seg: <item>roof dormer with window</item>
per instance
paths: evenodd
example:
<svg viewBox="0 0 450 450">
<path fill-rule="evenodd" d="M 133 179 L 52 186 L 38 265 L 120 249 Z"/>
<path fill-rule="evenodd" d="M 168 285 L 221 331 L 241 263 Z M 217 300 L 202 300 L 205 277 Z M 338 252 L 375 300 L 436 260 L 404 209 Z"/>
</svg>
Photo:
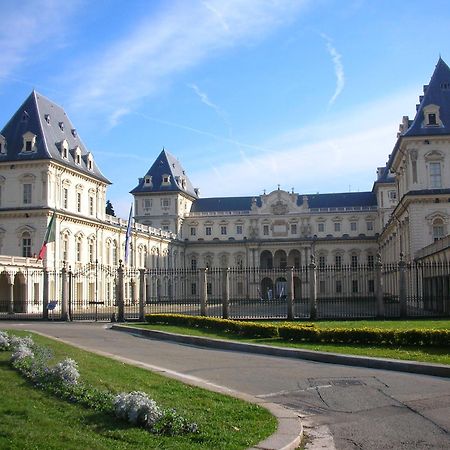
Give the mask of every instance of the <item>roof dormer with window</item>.
<svg viewBox="0 0 450 450">
<path fill-rule="evenodd" d="M 37 137 L 34 133 L 28 131 L 28 132 L 24 133 L 22 137 L 23 139 L 23 144 L 21 152 L 23 153 L 27 153 L 36 152 L 37 148 L 36 147 L 36 137 Z"/>
<path fill-rule="evenodd" d="M 423 127 L 442 127 L 443 125 L 440 116 L 440 107 L 437 105 L 433 104 L 429 104 L 423 108 L 424 120 L 422 124 Z"/>
<path fill-rule="evenodd" d="M 64 140 L 60 142 L 59 148 L 61 156 L 64 159 L 68 159 L 69 145 L 67 140 L 65 138 Z"/>
</svg>

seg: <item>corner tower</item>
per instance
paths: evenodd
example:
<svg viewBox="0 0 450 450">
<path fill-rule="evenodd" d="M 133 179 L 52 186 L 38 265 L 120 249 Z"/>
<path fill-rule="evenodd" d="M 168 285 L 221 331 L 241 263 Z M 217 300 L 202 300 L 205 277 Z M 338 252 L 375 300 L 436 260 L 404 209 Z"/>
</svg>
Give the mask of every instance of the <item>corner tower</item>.
<svg viewBox="0 0 450 450">
<path fill-rule="evenodd" d="M 167 151 L 163 149 L 151 167 L 143 178 L 139 178 L 139 183 L 130 193 L 134 196 L 135 210 L 135 221 L 154 227 L 173 232 L 180 235 L 182 224 L 185 214 L 189 213 L 193 202 L 198 198 L 198 191 L 194 188 L 185 171 L 177 159 Z"/>
</svg>

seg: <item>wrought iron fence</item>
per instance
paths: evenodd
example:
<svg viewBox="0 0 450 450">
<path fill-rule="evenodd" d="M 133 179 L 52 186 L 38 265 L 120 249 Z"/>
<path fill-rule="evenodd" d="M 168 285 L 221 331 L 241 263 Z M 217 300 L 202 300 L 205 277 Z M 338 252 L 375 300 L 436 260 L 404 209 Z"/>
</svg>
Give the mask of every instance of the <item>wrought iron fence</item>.
<svg viewBox="0 0 450 450">
<path fill-rule="evenodd" d="M 59 320 L 123 320 L 142 319 L 147 313 L 177 313 L 241 319 L 335 319 L 417 317 L 450 316 L 450 263 L 401 262 L 394 264 L 318 266 L 312 264 L 296 268 L 276 268 L 268 269 L 247 267 L 195 269 L 142 269 L 106 266 L 94 263 L 73 270 L 64 268 L 60 271 L 50 271 L 38 268 L 13 268 L 0 272 L 0 319 L 22 319 L 45 318 Z"/>
</svg>

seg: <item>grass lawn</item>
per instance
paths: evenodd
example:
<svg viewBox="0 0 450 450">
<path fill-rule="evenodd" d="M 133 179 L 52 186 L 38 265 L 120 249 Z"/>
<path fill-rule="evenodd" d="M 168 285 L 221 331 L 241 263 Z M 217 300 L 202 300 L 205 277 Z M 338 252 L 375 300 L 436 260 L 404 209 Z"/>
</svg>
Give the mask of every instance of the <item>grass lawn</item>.
<svg viewBox="0 0 450 450">
<path fill-rule="evenodd" d="M 56 398 L 33 387 L 9 365 L 10 352 L 0 352 L 0 388 L 2 395 L 0 406 L 0 448 L 17 449 L 132 449 L 140 448 L 161 449 L 244 449 L 256 444 L 274 432 L 277 426 L 276 419 L 265 409 L 236 399 L 187 385 L 140 368 L 134 367 L 29 333 L 16 332 L 21 335 L 32 335 L 35 342 L 52 348 L 57 361 L 69 356 L 77 361 L 82 380 L 98 387 L 119 392 L 137 390 L 144 391 L 163 407 L 174 407 L 182 415 L 199 425 L 199 433 L 172 437 L 155 435 L 114 418 Z"/>
<path fill-rule="evenodd" d="M 233 340 L 252 343 L 285 347 L 355 355 L 425 362 L 443 364 L 450 364 L 450 348 L 423 347 L 389 347 L 337 344 L 299 343 L 287 342 L 277 338 L 263 338 L 253 339 L 237 336 L 224 332 L 179 326 L 147 324 L 126 324 L 130 326 L 139 327 L 182 334 Z M 415 321 L 378 321 L 314 322 L 318 328 L 328 328 L 343 327 L 347 328 L 374 327 L 397 329 L 409 329 L 413 328 L 432 329 L 450 329 L 450 320 L 419 320 Z M 298 325 L 303 322 L 293 322 Z M 276 322 L 286 324 L 290 322 Z"/>
</svg>

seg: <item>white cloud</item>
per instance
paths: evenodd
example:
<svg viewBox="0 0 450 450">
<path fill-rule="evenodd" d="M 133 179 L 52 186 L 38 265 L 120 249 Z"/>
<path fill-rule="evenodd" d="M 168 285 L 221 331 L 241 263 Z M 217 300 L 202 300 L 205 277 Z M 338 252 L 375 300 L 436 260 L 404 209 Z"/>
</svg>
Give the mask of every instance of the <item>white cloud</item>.
<svg viewBox="0 0 450 450">
<path fill-rule="evenodd" d="M 330 107 L 336 100 L 343 90 L 345 85 L 345 79 L 344 68 L 342 62 L 342 56 L 336 49 L 333 45 L 332 40 L 326 35 L 322 33 L 321 37 L 325 40 L 328 53 L 330 54 L 332 62 L 333 63 L 336 77 L 336 86 L 335 91 L 333 95 L 328 102 Z"/>
<path fill-rule="evenodd" d="M 229 125 L 229 122 L 226 116 L 226 114 L 224 110 L 210 100 L 208 96 L 205 92 L 201 91 L 199 87 L 195 84 L 192 83 L 187 85 L 196 93 L 196 94 L 200 99 L 200 101 L 215 111 L 218 116 L 222 119 Z"/>
<path fill-rule="evenodd" d="M 3 62 L 0 66 L 0 79 L 24 82 L 10 75 L 24 65 L 32 63 L 35 59 L 44 58 L 50 50 L 64 45 L 66 26 L 69 18 L 78 8 L 81 2 L 76 0 L 68 2 L 62 2 L 58 0 L 26 0 L 18 1 L 2 2 L 1 9 L 0 44 L 0 53 Z M 39 47 L 45 41 L 45 51 Z"/>
<path fill-rule="evenodd" d="M 373 103 L 359 106 L 341 114 L 340 118 L 331 117 L 326 121 L 291 130 L 264 143 L 260 146 L 281 149 L 270 154 L 259 153 L 232 163 L 227 163 L 217 167 L 213 174 L 207 167 L 189 173 L 191 180 L 200 187 L 203 196 L 223 196 L 225 191 L 227 196 L 260 194 L 264 188 L 268 191 L 274 190 L 279 182 L 283 189 L 290 190 L 293 186 L 298 193 L 333 192 L 347 191 L 350 185 L 353 190 L 369 190 L 375 178 L 376 168 L 384 164 L 395 143 L 396 131 L 407 106 L 415 96 L 415 90 L 409 90 Z"/>
<path fill-rule="evenodd" d="M 204 60 L 238 44 L 245 44 L 259 40 L 281 24 L 289 21 L 308 0 L 232 0 L 225 2 L 218 0 L 211 0 L 206 3 L 196 2 L 178 2 L 173 6 L 143 19 L 141 24 L 137 24 L 127 36 L 123 36 L 100 55 L 91 55 L 89 59 L 80 65 L 83 69 L 70 80 L 79 84 L 79 88 L 73 97 L 73 104 L 81 107 L 98 110 L 108 114 L 114 114 L 118 109 L 129 108 L 143 98 L 157 92 L 173 75 L 198 64 Z"/>
</svg>

